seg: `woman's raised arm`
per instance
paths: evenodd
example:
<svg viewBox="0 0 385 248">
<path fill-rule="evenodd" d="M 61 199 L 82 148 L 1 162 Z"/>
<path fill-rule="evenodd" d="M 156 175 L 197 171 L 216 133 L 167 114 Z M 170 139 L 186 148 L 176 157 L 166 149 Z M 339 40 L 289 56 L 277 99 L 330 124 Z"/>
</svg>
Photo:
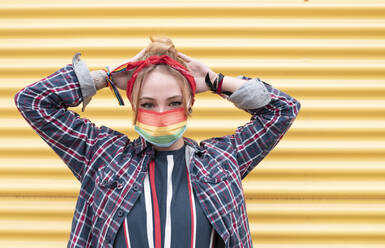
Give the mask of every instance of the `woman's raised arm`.
<svg viewBox="0 0 385 248">
<path fill-rule="evenodd" d="M 87 66 L 82 61 L 78 59 L 78 53 L 73 58 L 72 64 L 69 64 L 45 78 L 25 87 L 17 92 L 14 97 L 15 103 L 19 111 L 28 123 L 47 144 L 57 153 L 70 169 L 77 179 L 81 182 L 91 162 L 97 155 L 97 148 L 99 139 L 108 137 L 111 141 L 124 135 L 103 126 L 100 128 L 86 118 L 80 118 L 78 113 L 66 109 L 69 107 L 76 107 L 83 101 L 83 111 L 85 106 L 96 93 L 96 89 L 94 79 L 97 75 L 89 72 Z"/>
<path fill-rule="evenodd" d="M 296 117 L 300 109 L 300 105 L 299 101 L 258 78 L 251 78 L 244 76 L 234 77 L 224 76 L 222 84 L 222 92 L 231 92 L 230 96 L 220 95 L 231 102 L 237 107 L 251 114 L 251 121 L 238 128 L 234 134 L 221 137 L 215 137 L 201 141 L 201 145 L 209 149 L 214 148 L 213 156 L 233 156 L 236 162 L 240 178 L 243 179 L 277 144 L 292 124 Z M 192 73 L 197 83 L 197 93 L 209 90 L 205 82 L 205 77 L 208 72 L 212 83 L 218 75 L 207 66 L 197 60 L 179 52 L 179 56 L 185 61 L 189 69 Z"/>
<path fill-rule="evenodd" d="M 241 178 L 243 179 L 279 142 L 290 127 L 298 114 L 301 105 L 299 101 L 258 78 L 251 78 L 239 75 L 238 80 L 242 80 L 247 81 L 232 93 L 228 99 L 237 107 L 244 110 L 252 115 L 250 121 L 244 125 L 238 128 L 234 134 L 223 137 L 223 139 L 227 140 L 235 150 Z M 229 79 L 228 85 L 236 81 Z M 225 80 L 223 83 L 225 88 L 230 89 L 230 87 L 225 85 Z"/>
</svg>

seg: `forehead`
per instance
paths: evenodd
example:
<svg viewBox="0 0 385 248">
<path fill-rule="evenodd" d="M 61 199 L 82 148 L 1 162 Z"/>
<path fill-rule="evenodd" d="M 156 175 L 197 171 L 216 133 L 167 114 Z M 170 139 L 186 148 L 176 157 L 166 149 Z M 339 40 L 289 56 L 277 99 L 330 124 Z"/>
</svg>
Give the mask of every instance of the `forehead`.
<svg viewBox="0 0 385 248">
<path fill-rule="evenodd" d="M 163 98 L 167 98 L 171 96 L 180 95 L 182 96 L 182 91 L 180 87 L 181 79 L 167 71 L 158 69 L 158 67 L 152 71 L 145 76 L 143 82 L 142 89 L 141 87 L 140 97 Z"/>
</svg>

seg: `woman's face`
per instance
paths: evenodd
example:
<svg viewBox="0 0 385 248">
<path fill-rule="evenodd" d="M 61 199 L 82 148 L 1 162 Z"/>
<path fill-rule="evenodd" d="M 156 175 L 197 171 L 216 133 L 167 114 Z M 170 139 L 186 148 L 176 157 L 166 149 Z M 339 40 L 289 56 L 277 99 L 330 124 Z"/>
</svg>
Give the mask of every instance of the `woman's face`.
<svg viewBox="0 0 385 248">
<path fill-rule="evenodd" d="M 139 94 L 139 108 L 141 108 L 158 112 L 162 112 L 176 108 L 183 107 L 183 99 L 182 92 L 177 80 L 181 80 L 166 71 L 160 70 L 156 68 L 144 77 L 143 85 Z"/>
</svg>

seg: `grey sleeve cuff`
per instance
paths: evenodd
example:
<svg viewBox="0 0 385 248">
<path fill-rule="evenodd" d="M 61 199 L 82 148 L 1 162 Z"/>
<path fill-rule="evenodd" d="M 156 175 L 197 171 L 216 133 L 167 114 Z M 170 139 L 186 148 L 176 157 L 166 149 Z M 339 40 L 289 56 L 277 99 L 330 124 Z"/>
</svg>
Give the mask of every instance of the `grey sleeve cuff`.
<svg viewBox="0 0 385 248">
<path fill-rule="evenodd" d="M 96 94 L 96 87 L 92 77 L 88 68 L 84 61 L 80 60 L 79 55 L 80 57 L 81 53 L 76 53 L 73 57 L 72 62 L 73 68 L 76 75 L 77 76 L 82 94 L 83 99 L 82 112 L 84 112 L 85 108 L 91 100 L 92 96 Z"/>
<path fill-rule="evenodd" d="M 228 100 L 230 100 L 237 107 L 243 109 L 256 109 L 264 106 L 268 104 L 271 100 L 271 96 L 264 85 L 263 82 L 257 79 L 253 78 L 254 79 L 250 79 L 246 82 L 239 88 L 229 96 Z M 237 78 L 242 78 L 242 76 L 238 76 Z"/>
</svg>

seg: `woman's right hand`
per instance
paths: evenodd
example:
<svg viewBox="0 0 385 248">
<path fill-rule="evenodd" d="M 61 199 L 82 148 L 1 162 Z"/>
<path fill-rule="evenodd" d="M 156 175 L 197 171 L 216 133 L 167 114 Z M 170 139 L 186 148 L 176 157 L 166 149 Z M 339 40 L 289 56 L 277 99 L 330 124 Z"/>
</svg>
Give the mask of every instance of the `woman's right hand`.
<svg viewBox="0 0 385 248">
<path fill-rule="evenodd" d="M 201 93 L 210 90 L 207 85 L 205 81 L 206 74 L 209 73 L 210 80 L 213 82 L 217 76 L 217 74 L 206 65 L 196 59 L 194 59 L 181 52 L 178 52 L 178 57 L 180 57 L 185 63 L 195 80 L 196 84 L 196 93 Z"/>
<path fill-rule="evenodd" d="M 118 72 L 112 73 L 112 77 L 114 84 L 115 82 L 116 87 L 120 89 L 125 91 L 127 88 L 127 83 L 129 79 L 129 75 L 127 71 L 120 71 L 122 72 Z M 146 48 L 143 48 L 140 52 L 130 59 L 123 62 L 117 65 L 111 66 L 109 66 L 110 71 L 112 71 L 119 66 L 125 63 L 130 62 L 136 61 L 143 57 L 143 56 L 145 52 Z"/>
</svg>

